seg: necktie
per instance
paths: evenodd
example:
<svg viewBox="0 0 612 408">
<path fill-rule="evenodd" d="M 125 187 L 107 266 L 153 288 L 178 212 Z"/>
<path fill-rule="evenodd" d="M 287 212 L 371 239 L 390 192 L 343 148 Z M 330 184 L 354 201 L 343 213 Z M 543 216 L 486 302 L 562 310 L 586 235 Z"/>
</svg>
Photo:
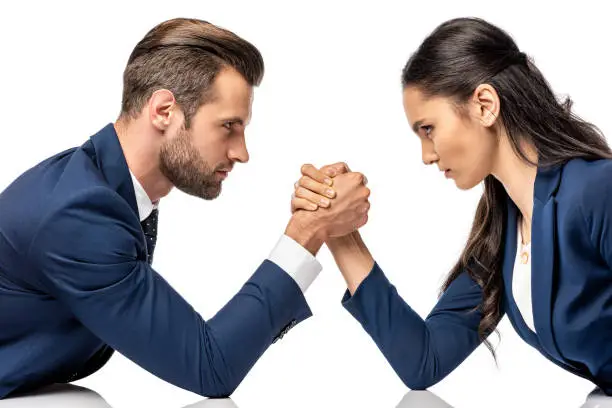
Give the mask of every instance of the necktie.
<svg viewBox="0 0 612 408">
<path fill-rule="evenodd" d="M 147 259 L 149 264 L 151 264 L 153 259 L 153 255 L 155 247 L 157 235 L 158 213 L 158 209 L 153 209 L 150 215 L 144 220 L 141 223 L 142 228 L 145 235 L 146 241 L 148 258 Z"/>
<path fill-rule="evenodd" d="M 74 372 L 64 376 L 60 376 L 57 382 L 71 382 L 83 378 L 100 369 L 110 358 L 114 351 L 109 345 L 103 345 L 86 363 L 80 370 Z M 150 265 L 152 262 L 154 249 L 155 247 L 157 235 L 158 213 L 158 209 L 154 209 L 146 219 L 141 222 L 141 226 L 145 235 L 147 248 L 147 260 Z"/>
</svg>

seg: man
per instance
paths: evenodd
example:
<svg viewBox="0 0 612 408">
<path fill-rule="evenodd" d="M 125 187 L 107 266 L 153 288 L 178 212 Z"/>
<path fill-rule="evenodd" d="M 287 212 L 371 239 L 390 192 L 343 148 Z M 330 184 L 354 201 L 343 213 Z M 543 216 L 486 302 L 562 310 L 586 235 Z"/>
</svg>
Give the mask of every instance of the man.
<svg viewBox="0 0 612 408">
<path fill-rule="evenodd" d="M 210 200 L 220 195 L 222 182 L 236 164 L 248 162 L 244 131 L 250 119 L 253 90 L 263 77 L 263 60 L 256 47 L 232 33 L 201 20 L 177 19 L 159 24 L 142 39 L 131 54 L 125 71 L 122 107 L 118 120 L 99 131 L 82 145 L 51 157 L 22 174 L 0 196 L 0 398 L 56 382 L 71 382 L 91 374 L 104 365 L 115 349 L 161 379 L 201 395 L 217 397 L 230 395 L 269 345 L 311 314 L 303 294 L 322 268 L 314 257 L 327 237 L 348 233 L 366 223 L 368 191 L 359 173 L 340 174 L 332 180 L 336 199 L 333 206 L 316 211 L 295 213 L 274 249 L 237 294 L 212 319 L 205 321 L 151 266 L 155 244 L 159 200 L 175 187 L 189 194 Z"/>
</svg>

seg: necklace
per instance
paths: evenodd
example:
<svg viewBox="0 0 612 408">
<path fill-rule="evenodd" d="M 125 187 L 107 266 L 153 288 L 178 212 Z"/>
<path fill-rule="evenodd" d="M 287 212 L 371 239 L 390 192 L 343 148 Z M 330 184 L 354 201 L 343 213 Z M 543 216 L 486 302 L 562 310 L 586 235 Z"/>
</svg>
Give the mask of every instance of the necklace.
<svg viewBox="0 0 612 408">
<path fill-rule="evenodd" d="M 523 244 L 524 239 L 523 238 L 523 234 L 524 226 L 523 219 L 521 219 L 521 228 L 520 226 L 521 232 L 520 242 L 521 246 L 521 263 L 526 265 L 529 261 L 530 255 L 531 242 L 527 243 L 528 244 Z"/>
<path fill-rule="evenodd" d="M 527 245 L 522 245 L 521 252 L 521 263 L 523 264 L 527 264 L 529 260 L 530 254 L 530 244 L 525 244 Z"/>
</svg>

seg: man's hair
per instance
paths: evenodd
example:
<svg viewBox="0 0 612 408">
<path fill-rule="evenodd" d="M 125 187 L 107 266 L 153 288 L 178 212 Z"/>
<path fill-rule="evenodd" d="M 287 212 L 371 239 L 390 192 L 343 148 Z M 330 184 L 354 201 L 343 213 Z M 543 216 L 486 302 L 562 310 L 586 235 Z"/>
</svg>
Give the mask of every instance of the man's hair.
<svg viewBox="0 0 612 408">
<path fill-rule="evenodd" d="M 224 68 L 231 67 L 241 74 L 250 86 L 258 86 L 263 78 L 264 70 L 263 58 L 255 46 L 233 33 L 202 20 L 179 18 L 163 22 L 150 30 L 136 46 L 130 56 L 123 77 L 124 83 L 120 118 L 133 119 L 137 117 L 153 93 L 160 89 L 167 89 L 172 92 L 185 117 L 185 127 L 189 128 L 191 119 L 201 105 L 211 101 L 214 97 L 212 87 L 217 74 Z"/>
</svg>

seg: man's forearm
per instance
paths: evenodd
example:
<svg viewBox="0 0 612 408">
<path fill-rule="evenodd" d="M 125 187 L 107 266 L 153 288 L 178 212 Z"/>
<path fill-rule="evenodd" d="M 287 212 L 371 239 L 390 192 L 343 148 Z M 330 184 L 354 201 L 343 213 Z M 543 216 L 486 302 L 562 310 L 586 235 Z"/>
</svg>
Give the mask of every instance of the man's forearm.
<svg viewBox="0 0 612 408">
<path fill-rule="evenodd" d="M 301 245 L 313 255 L 316 256 L 316 255 L 325 241 L 325 233 L 320 223 L 311 213 L 304 211 L 294 213 L 285 230 L 285 234 Z"/>
</svg>

